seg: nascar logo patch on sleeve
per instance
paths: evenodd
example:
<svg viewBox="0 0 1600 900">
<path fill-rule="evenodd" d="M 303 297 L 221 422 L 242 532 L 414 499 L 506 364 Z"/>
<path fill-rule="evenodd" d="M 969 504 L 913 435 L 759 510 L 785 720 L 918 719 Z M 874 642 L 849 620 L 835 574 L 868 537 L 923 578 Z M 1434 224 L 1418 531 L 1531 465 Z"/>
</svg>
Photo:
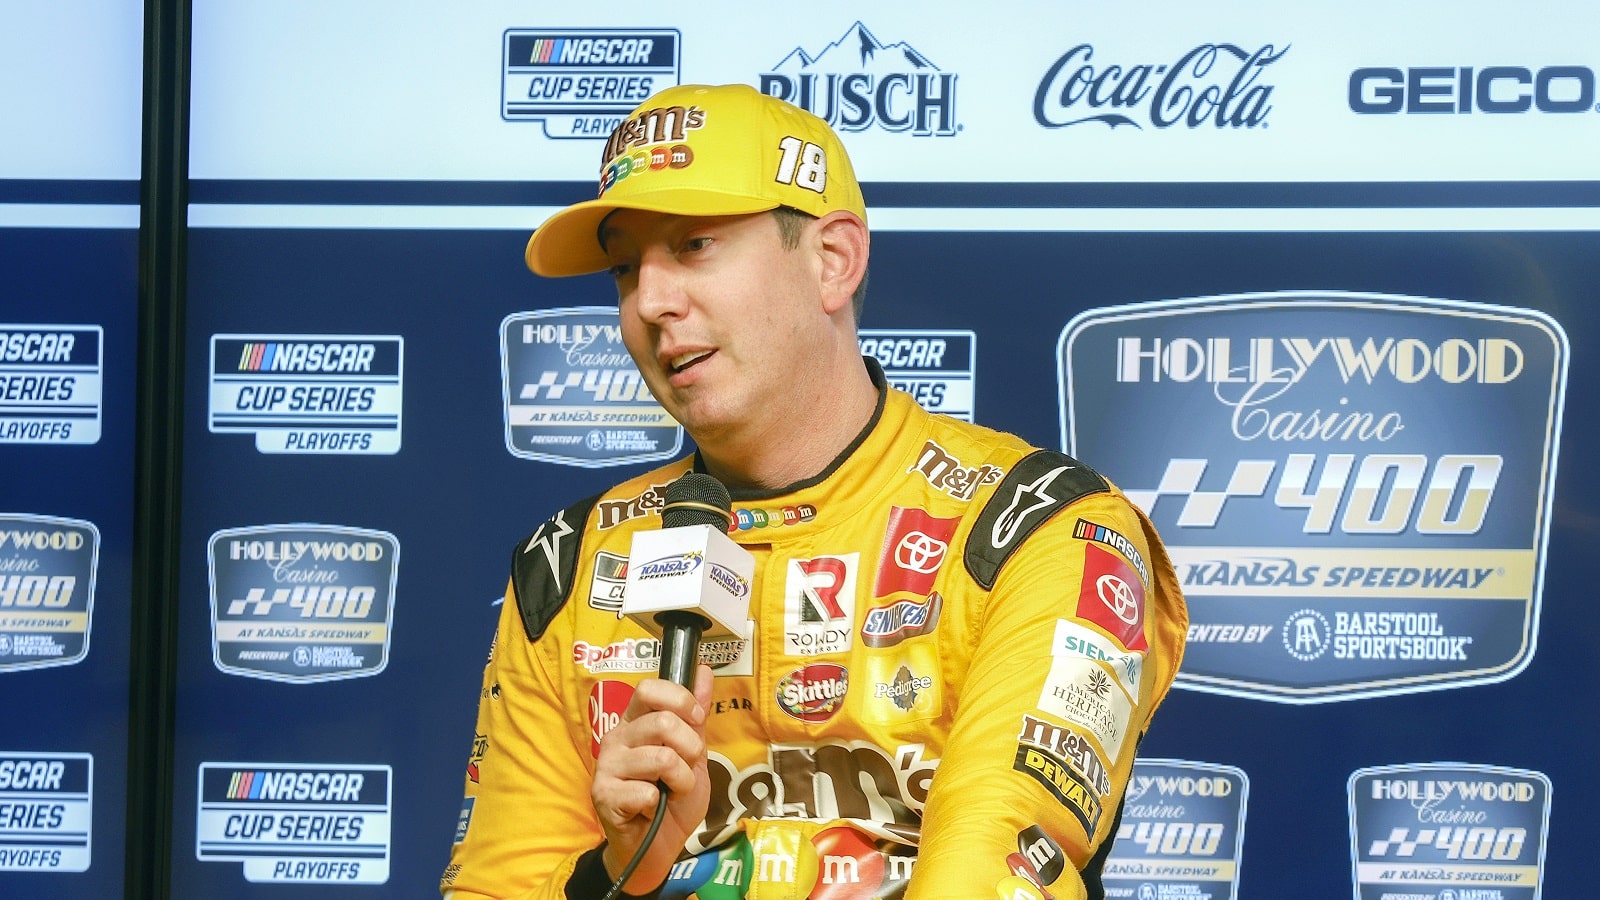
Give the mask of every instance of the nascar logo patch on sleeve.
<svg viewBox="0 0 1600 900">
<path fill-rule="evenodd" d="M 986 591 L 992 588 L 1005 561 L 1036 530 L 1061 509 L 1087 495 L 1107 491 L 1110 487 L 1102 476 L 1073 458 L 1056 451 L 1038 450 L 1019 461 L 1001 482 L 982 510 L 967 540 L 965 562 L 969 573 Z"/>
</svg>

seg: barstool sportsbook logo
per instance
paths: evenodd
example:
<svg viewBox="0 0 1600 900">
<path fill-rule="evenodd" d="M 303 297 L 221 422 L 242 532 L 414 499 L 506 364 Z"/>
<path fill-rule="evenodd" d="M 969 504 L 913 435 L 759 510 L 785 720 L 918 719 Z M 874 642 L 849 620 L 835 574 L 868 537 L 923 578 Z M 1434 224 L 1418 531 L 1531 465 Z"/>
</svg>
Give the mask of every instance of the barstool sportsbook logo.
<svg viewBox="0 0 1600 900">
<path fill-rule="evenodd" d="M 385 669 L 389 651 L 399 551 L 396 536 L 382 531 L 317 524 L 290 524 L 229 529 L 216 532 L 209 542 L 214 663 L 225 673 L 285 682 L 306 683 L 374 675 Z"/>
<path fill-rule="evenodd" d="M 1298 704 L 1501 681 L 1527 666 L 1535 645 L 1568 355 L 1567 337 L 1554 319 L 1532 310 L 1395 296 L 1306 292 L 1231 296 L 1090 310 L 1066 325 L 1059 346 L 1064 447 L 1075 457 L 1106 461 L 1106 473 L 1157 523 L 1174 563 L 1191 612 L 1181 687 Z"/>
</svg>

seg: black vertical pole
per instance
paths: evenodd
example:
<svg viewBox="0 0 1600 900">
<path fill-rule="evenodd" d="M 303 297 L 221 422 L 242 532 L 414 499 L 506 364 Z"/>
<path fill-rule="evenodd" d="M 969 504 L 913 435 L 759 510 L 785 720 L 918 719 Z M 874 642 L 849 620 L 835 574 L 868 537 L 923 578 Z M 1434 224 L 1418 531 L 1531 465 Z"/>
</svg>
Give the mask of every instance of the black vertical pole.
<svg viewBox="0 0 1600 900">
<path fill-rule="evenodd" d="M 170 892 L 173 811 L 172 795 L 181 472 L 190 39 L 190 0 L 145 0 L 142 163 L 141 168 L 135 477 L 125 884 L 126 900 L 166 900 Z"/>
</svg>

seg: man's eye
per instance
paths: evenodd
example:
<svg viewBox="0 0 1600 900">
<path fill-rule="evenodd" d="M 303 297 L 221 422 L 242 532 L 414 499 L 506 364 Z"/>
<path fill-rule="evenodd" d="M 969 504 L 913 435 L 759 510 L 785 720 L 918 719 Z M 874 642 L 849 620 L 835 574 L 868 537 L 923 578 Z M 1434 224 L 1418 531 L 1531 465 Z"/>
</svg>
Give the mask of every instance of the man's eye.
<svg viewBox="0 0 1600 900">
<path fill-rule="evenodd" d="M 696 252 L 704 249 L 712 242 L 712 238 L 705 236 L 688 238 L 684 243 L 684 250 L 687 252 Z"/>
<path fill-rule="evenodd" d="M 629 263 L 617 263 L 610 266 L 609 270 L 613 278 L 620 279 L 625 277 L 633 271 L 633 265 Z"/>
</svg>

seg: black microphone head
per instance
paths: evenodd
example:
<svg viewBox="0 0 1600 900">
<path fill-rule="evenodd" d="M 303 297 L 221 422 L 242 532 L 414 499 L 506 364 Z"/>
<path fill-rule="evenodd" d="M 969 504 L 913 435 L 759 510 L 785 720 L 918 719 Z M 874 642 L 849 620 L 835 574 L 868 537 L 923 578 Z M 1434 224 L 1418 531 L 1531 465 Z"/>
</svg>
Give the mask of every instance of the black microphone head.
<svg viewBox="0 0 1600 900">
<path fill-rule="evenodd" d="M 690 471 L 667 486 L 661 515 L 663 529 L 704 524 L 727 530 L 732 523 L 731 499 L 726 487 L 716 478 L 707 474 Z"/>
</svg>

